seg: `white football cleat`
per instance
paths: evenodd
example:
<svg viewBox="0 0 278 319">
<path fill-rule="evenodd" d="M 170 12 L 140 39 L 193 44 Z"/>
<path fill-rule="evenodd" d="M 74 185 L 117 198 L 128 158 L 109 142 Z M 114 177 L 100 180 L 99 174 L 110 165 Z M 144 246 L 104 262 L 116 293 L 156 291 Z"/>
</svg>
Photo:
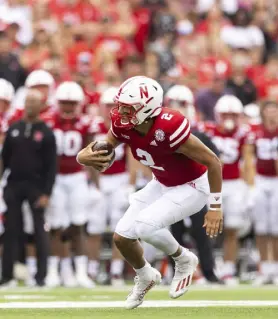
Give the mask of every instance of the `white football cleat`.
<svg viewBox="0 0 278 319">
<path fill-rule="evenodd" d="M 72 270 L 68 272 L 62 272 L 61 274 L 61 278 L 62 284 L 64 287 L 71 288 L 77 287 L 78 285 L 76 278 Z"/>
<path fill-rule="evenodd" d="M 147 292 L 155 286 L 161 282 L 161 275 L 159 271 L 149 266 L 149 270 L 150 274 L 147 279 L 142 276 L 137 275 L 134 279 L 135 285 L 133 289 L 126 299 L 126 309 L 133 309 L 137 307 L 143 303 L 143 300 Z"/>
<path fill-rule="evenodd" d="M 61 284 L 61 280 L 59 275 L 57 271 L 52 271 L 50 270 L 46 277 L 45 281 L 45 285 L 50 288 L 52 288 L 59 287 Z"/>
<path fill-rule="evenodd" d="M 13 279 L 3 282 L 0 281 L 0 289 L 7 289 L 14 288 L 18 286 L 18 281 L 16 279 Z"/>
<path fill-rule="evenodd" d="M 111 285 L 114 287 L 123 287 L 125 286 L 125 282 L 123 278 L 119 276 L 112 276 L 111 281 Z"/>
<path fill-rule="evenodd" d="M 272 280 L 273 284 L 276 286 L 278 286 L 278 276 L 275 276 Z"/>
<path fill-rule="evenodd" d="M 230 275 L 232 276 L 224 276 L 222 279 L 225 285 L 232 287 L 235 286 L 239 285 L 239 279 L 237 277 Z"/>
<path fill-rule="evenodd" d="M 77 285 L 83 288 L 86 288 L 91 289 L 95 287 L 96 286 L 94 282 L 90 278 L 87 274 L 76 274 L 76 277 Z"/>
<path fill-rule="evenodd" d="M 193 276 L 198 264 L 198 257 L 194 254 L 188 250 L 186 250 L 184 255 L 182 259 L 180 260 L 175 262 L 175 273 L 170 287 L 170 291 L 169 293 L 170 297 L 174 299 L 178 298 L 188 291 L 190 284 L 191 286 Z"/>
<path fill-rule="evenodd" d="M 37 283 L 36 282 L 35 278 L 31 276 L 27 276 L 29 277 L 25 280 L 25 286 L 29 287 L 32 288 L 30 287 L 35 287 Z"/>
<path fill-rule="evenodd" d="M 270 275 L 265 275 L 259 274 L 252 283 L 253 286 L 261 286 L 272 283 L 272 280 Z"/>
</svg>

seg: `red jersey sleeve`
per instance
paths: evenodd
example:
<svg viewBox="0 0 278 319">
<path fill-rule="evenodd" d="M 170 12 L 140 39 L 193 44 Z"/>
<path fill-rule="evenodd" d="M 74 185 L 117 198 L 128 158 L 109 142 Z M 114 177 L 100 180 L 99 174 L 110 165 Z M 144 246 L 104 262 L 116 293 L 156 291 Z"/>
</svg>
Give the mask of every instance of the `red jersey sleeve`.
<svg viewBox="0 0 278 319">
<path fill-rule="evenodd" d="M 112 121 L 110 129 L 110 131 L 115 138 L 121 142 L 126 142 L 126 140 L 122 137 L 121 128 L 115 127 L 116 126 L 112 123 L 114 122 Z"/>
<path fill-rule="evenodd" d="M 188 120 L 183 116 L 179 113 L 177 112 L 169 122 L 170 123 L 170 127 L 168 131 L 168 138 L 169 148 L 174 152 L 184 143 L 186 142 L 190 135 L 190 124 Z M 163 119 L 163 114 L 162 117 Z"/>
</svg>

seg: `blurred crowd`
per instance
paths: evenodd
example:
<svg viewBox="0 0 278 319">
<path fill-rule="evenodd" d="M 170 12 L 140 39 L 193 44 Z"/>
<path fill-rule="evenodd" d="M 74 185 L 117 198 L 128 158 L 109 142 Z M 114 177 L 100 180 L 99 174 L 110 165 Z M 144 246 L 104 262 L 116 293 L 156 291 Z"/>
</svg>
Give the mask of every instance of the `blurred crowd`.
<svg viewBox="0 0 278 319">
<path fill-rule="evenodd" d="M 256 0 L 233 0 L 229 1 L 197 0 L 186 1 L 180 0 L 101 0 L 36 0 L 2 0 L 0 4 L 0 23 L 1 37 L 0 54 L 1 76 L 11 82 L 16 90 L 22 86 L 28 73 L 39 68 L 47 70 L 54 76 L 56 84 L 69 79 L 75 80 L 84 87 L 89 103 L 94 103 L 97 98 L 95 94 L 102 91 L 109 86 L 118 86 L 123 79 L 142 72 L 147 76 L 158 79 L 166 89 L 174 83 L 187 85 L 196 95 L 198 108 L 210 119 L 209 111 L 204 112 L 203 107 L 210 107 L 201 102 L 203 90 L 213 87 L 220 95 L 225 88 L 233 91 L 245 105 L 264 98 L 276 98 L 278 93 L 276 88 L 277 82 L 277 2 L 273 0 L 264 1 Z"/>
<path fill-rule="evenodd" d="M 127 78 L 138 75 L 143 75 L 156 79 L 163 87 L 166 94 L 175 85 L 187 86 L 188 92 L 179 91 L 177 96 L 168 98 L 179 101 L 179 94 L 185 94 L 184 101 L 194 107 L 188 115 L 193 122 L 217 122 L 215 107 L 221 97 L 227 95 L 237 97 L 242 106 L 242 112 L 251 126 L 261 122 L 261 106 L 272 102 L 277 109 L 278 95 L 278 2 L 274 0 L 0 0 L 0 78 L 9 81 L 16 92 L 11 94 L 8 105 L 1 105 L 0 116 L 3 133 L 13 117 L 24 110 L 26 89 L 32 87 L 46 87 L 44 103 L 54 109 L 60 108 L 56 89 L 66 81 L 75 81 L 83 90 L 84 98 L 75 101 L 82 102 L 82 113 L 88 115 L 91 121 L 95 123 L 95 119 L 101 117 L 106 121 L 109 113 L 104 114 L 99 104 L 113 104 L 108 89 L 117 88 Z M 89 272 L 95 280 L 99 272 L 100 235 L 92 231 L 90 246 L 94 252 L 88 253 L 89 261 Z M 274 257 L 265 257 L 264 271 L 265 275 L 261 283 L 269 282 L 270 274 L 277 273 L 278 282 L 278 242 L 276 236 Z M 114 263 L 111 267 L 115 282 L 119 284 L 124 266 L 118 255 L 113 251 Z M 236 247 L 226 246 L 234 252 L 225 257 L 233 260 L 226 266 L 223 277 L 234 277 L 236 273 L 235 259 Z M 135 186 L 141 188 L 151 176 L 141 168 L 142 173 Z M 69 276 L 70 262 L 67 254 L 60 266 L 66 269 L 65 282 Z M 34 275 L 35 263 L 34 254 L 30 253 L 29 268 Z M 39 73 L 32 84 L 29 75 L 38 70 L 43 70 L 49 73 Z M 80 285 L 91 287 L 89 280 L 81 275 Z M 59 285 L 60 280 L 52 273 L 52 286 Z M 58 259 L 52 259 L 52 264 L 58 269 Z M 261 252 L 267 246 L 266 241 L 261 242 Z M 235 242 L 234 233 L 226 238 Z M 269 260 L 277 259 L 271 266 Z M 68 286 L 75 285 L 71 282 L 67 282 Z M 85 261 L 81 259 L 77 264 Z"/>
</svg>

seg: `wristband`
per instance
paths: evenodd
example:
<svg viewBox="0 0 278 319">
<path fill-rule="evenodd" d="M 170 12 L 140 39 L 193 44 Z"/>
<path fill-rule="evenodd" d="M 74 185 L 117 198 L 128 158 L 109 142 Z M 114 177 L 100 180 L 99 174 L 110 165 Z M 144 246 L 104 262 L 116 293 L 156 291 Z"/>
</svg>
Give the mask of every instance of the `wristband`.
<svg viewBox="0 0 278 319">
<path fill-rule="evenodd" d="M 215 208 L 217 207 L 209 207 L 209 209 L 207 210 L 212 211 L 221 211 L 221 207 Z"/>
<path fill-rule="evenodd" d="M 222 202 L 222 194 L 220 193 L 210 193 L 209 196 L 209 201 L 208 201 L 210 206 L 216 204 L 216 205 L 220 204 L 221 206 Z"/>
</svg>

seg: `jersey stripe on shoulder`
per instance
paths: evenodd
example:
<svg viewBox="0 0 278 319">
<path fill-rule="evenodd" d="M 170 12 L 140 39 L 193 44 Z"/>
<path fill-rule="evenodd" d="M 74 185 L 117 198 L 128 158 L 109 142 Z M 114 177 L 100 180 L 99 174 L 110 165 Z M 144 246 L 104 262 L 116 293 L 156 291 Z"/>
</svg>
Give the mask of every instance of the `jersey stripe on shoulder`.
<svg viewBox="0 0 278 319">
<path fill-rule="evenodd" d="M 187 125 L 188 124 L 188 120 L 185 118 L 181 125 L 179 127 L 170 137 L 170 141 L 174 140 L 184 129 Z"/>
<path fill-rule="evenodd" d="M 172 139 L 173 142 L 170 145 L 171 148 L 178 144 L 184 140 L 186 140 L 190 134 L 190 125 L 188 120 L 186 120 L 187 122 L 185 126 L 179 131 L 177 135 L 176 134 L 174 140 Z M 177 137 L 180 135 L 180 136 L 178 139 Z M 182 126 L 181 124 L 180 128 Z M 179 127 L 178 131 L 180 129 Z M 182 134 L 182 135 L 179 134 L 183 133 Z M 171 141 L 171 136 L 170 139 Z"/>
</svg>

